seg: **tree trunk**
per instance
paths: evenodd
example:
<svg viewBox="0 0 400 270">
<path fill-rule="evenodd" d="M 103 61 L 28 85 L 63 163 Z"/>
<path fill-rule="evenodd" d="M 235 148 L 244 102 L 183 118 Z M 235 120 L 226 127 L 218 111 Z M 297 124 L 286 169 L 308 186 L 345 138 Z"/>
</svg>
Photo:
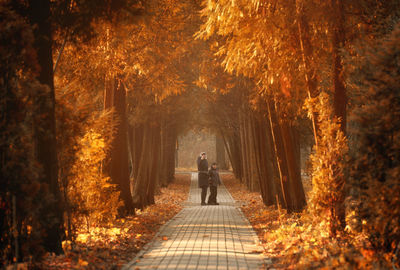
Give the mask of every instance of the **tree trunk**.
<svg viewBox="0 0 400 270">
<path fill-rule="evenodd" d="M 335 19 L 334 25 L 332 31 L 332 72 L 334 100 L 333 99 L 334 107 L 334 112 L 335 116 L 341 119 L 341 129 L 344 134 L 346 134 L 346 125 L 347 119 L 346 115 L 347 99 L 345 83 L 344 75 L 343 70 L 342 58 L 340 54 L 340 49 L 343 48 L 345 40 L 344 18 L 343 9 L 343 4 L 341 0 L 331 0 L 333 11 L 335 15 Z"/>
<path fill-rule="evenodd" d="M 277 163 L 276 154 L 273 142 L 272 136 L 272 132 L 270 124 L 266 122 L 263 123 L 266 123 L 262 125 L 263 129 L 263 134 L 265 134 L 265 139 L 261 140 L 265 145 L 264 149 L 266 149 L 265 154 L 265 160 L 264 162 L 267 173 L 266 177 L 268 180 L 269 188 L 268 186 L 268 191 L 275 201 L 275 203 L 279 203 L 280 205 L 284 205 L 284 202 L 281 188 L 280 187 L 280 177 Z M 278 196 L 278 201 L 276 200 Z"/>
<path fill-rule="evenodd" d="M 148 149 L 150 155 L 148 167 L 149 172 L 148 174 L 149 176 L 147 180 L 146 201 L 146 206 L 155 203 L 154 198 L 154 194 L 156 189 L 159 182 L 160 172 L 160 142 L 161 138 L 160 135 L 160 127 L 151 127 L 151 143 Z"/>
<path fill-rule="evenodd" d="M 280 200 L 280 204 L 282 204 L 282 198 L 279 187 L 276 186 L 275 179 L 279 177 L 275 175 L 276 173 L 274 170 L 273 163 L 267 158 L 271 153 L 270 149 L 267 148 L 270 147 L 268 138 L 269 134 L 267 132 L 270 130 L 266 128 L 268 126 L 266 122 L 259 118 L 255 126 L 254 124 L 255 144 L 255 149 L 258 149 L 257 161 L 257 165 L 259 172 L 259 182 L 261 194 L 265 205 L 272 205 L 276 203 L 276 195 Z"/>
<path fill-rule="evenodd" d="M 232 138 L 230 141 L 231 148 L 230 146 L 233 158 L 233 160 L 237 165 L 236 164 L 237 171 L 236 176 L 238 179 L 242 179 L 243 177 L 243 170 L 241 164 L 242 164 L 242 160 L 240 144 L 240 136 L 239 127 L 238 127 L 234 130 Z"/>
<path fill-rule="evenodd" d="M 160 169 L 161 167 L 161 163 L 165 161 L 161 159 L 161 143 L 160 126 L 150 126 L 150 124 L 144 124 L 144 132 L 142 138 L 142 151 L 138 168 L 138 173 L 134 180 L 133 202 L 135 207 L 142 209 L 150 204 L 154 204 L 154 194 L 160 179 L 161 173 Z M 174 161 L 173 155 L 167 159 L 173 161 L 168 164 L 168 169 L 172 168 L 174 171 Z M 172 172 L 168 171 L 168 175 Z"/>
<path fill-rule="evenodd" d="M 260 132 L 260 124 L 259 119 L 254 119 L 255 120 L 252 122 L 256 122 L 252 125 L 253 141 L 253 146 L 255 153 L 255 164 L 254 164 L 257 171 L 257 176 L 258 184 L 261 195 L 263 199 L 264 204 L 269 205 L 273 204 L 274 200 L 273 199 L 271 203 L 271 197 L 269 193 L 268 192 L 268 185 L 267 181 L 270 180 L 266 178 L 265 169 L 265 165 L 268 165 L 263 163 L 263 155 L 266 149 L 262 148 L 261 143 L 261 139 L 259 138 L 263 135 Z"/>
<path fill-rule="evenodd" d="M 260 149 L 256 146 L 255 123 L 255 118 L 254 114 L 256 114 L 252 111 L 251 111 L 248 118 L 247 125 L 247 144 L 249 156 L 249 164 L 250 176 L 249 189 L 252 191 L 260 191 L 260 182 L 259 184 L 261 177 L 260 172 L 258 166 L 260 165 L 257 163 L 259 152 L 260 154 Z"/>
<path fill-rule="evenodd" d="M 167 161 L 167 179 L 168 183 L 171 183 L 175 178 L 175 169 L 177 164 L 176 162 L 176 158 L 178 158 L 173 155 L 175 154 L 176 156 L 177 152 L 176 150 L 177 144 L 177 133 L 175 127 L 170 127 L 166 129 L 168 129 L 169 133 L 167 144 L 166 163 Z"/>
<path fill-rule="evenodd" d="M 133 150 L 133 178 L 136 179 L 138 175 L 140 160 L 142 152 L 143 142 L 144 131 L 144 127 L 143 125 L 139 125 L 139 126 L 134 128 L 133 130 L 133 134 L 132 143 L 134 149 Z"/>
<path fill-rule="evenodd" d="M 165 118 L 164 120 L 163 118 L 162 123 L 160 130 L 160 154 L 161 158 L 160 163 L 160 183 L 159 183 L 161 187 L 166 187 L 168 184 L 168 164 L 167 159 L 169 158 L 168 147 L 168 143 L 169 131 L 167 128 Z"/>
<path fill-rule="evenodd" d="M 149 158 L 149 151 L 148 147 L 150 143 L 151 137 L 150 127 L 146 123 L 143 128 L 142 144 L 140 158 L 136 161 L 139 162 L 136 176 L 134 180 L 134 184 L 133 201 L 135 208 L 143 209 L 147 204 L 146 198 L 147 182 L 149 172 L 148 168 Z"/>
<path fill-rule="evenodd" d="M 63 211 L 60 202 L 60 192 L 58 182 L 58 168 L 56 143 L 55 104 L 55 95 L 53 77 L 52 42 L 52 37 L 50 15 L 50 0 L 29 0 L 29 9 L 30 23 L 36 26 L 34 29 L 35 41 L 34 45 L 36 49 L 38 62 L 40 69 L 38 78 L 39 82 L 49 87 L 47 94 L 39 97 L 37 106 L 38 110 L 36 113 L 41 119 L 39 124 L 35 126 L 36 150 L 36 154 L 38 162 L 42 168 L 41 181 L 44 185 L 42 187 L 49 190 L 41 190 L 46 193 L 50 191 L 51 195 L 51 201 L 42 202 L 47 205 L 39 208 L 41 212 L 41 228 L 38 228 L 34 231 L 44 231 L 43 245 L 47 251 L 58 254 L 62 253 L 61 240 L 63 233 Z"/>
<path fill-rule="evenodd" d="M 120 198 L 124 203 L 124 207 L 119 210 L 119 214 L 123 216 L 134 213 L 134 209 L 130 189 L 130 175 L 129 164 L 128 141 L 128 126 L 126 114 L 126 92 L 123 82 L 116 78 L 114 78 L 109 87 L 106 87 L 105 98 L 105 104 L 104 102 L 105 109 L 114 108 L 114 114 L 116 122 L 116 132 L 111 145 L 110 157 L 107 160 L 106 168 L 111 178 L 113 183 L 117 185 L 117 187 L 120 192 Z"/>
<path fill-rule="evenodd" d="M 296 163 L 295 153 L 288 153 L 292 150 L 295 151 L 296 149 L 292 140 L 294 139 L 290 134 L 286 123 L 282 123 L 286 126 L 281 127 L 276 106 L 272 100 L 269 100 L 267 105 L 275 151 L 280 178 L 283 200 L 285 204 L 284 206 L 289 212 L 296 211 L 301 211 L 305 205 L 305 201 L 304 192 L 301 180 L 299 169 L 301 168 L 296 166 L 297 162 Z"/>
<path fill-rule="evenodd" d="M 241 155 L 243 178 L 244 184 L 250 189 L 251 176 L 250 161 L 248 142 L 248 133 L 247 118 L 246 120 L 247 115 L 243 112 L 241 112 L 241 123 L 240 127 L 241 133 L 240 132 L 241 140 L 241 145 L 240 149 L 242 154 Z"/>
<path fill-rule="evenodd" d="M 297 23 L 298 29 L 299 41 L 304 68 L 304 72 L 308 95 L 309 98 L 314 98 L 318 96 L 319 92 L 317 82 L 316 72 L 314 67 L 311 62 L 313 58 L 313 48 L 311 44 L 309 25 L 307 21 L 306 17 L 304 13 L 304 5 L 300 6 L 296 1 Z M 313 127 L 314 139 L 316 147 L 318 147 L 318 137 L 319 133 L 318 128 L 318 113 L 314 111 L 311 116 L 312 125 Z"/>
<path fill-rule="evenodd" d="M 218 133 L 216 136 L 216 158 L 218 165 L 220 169 L 224 170 L 228 169 L 227 162 L 226 163 L 225 148 L 223 139 Z"/>
<path fill-rule="evenodd" d="M 160 168 L 161 172 L 160 173 L 160 182 L 161 186 L 166 186 L 173 181 L 174 177 L 175 169 L 175 162 L 176 156 L 175 158 L 176 148 L 176 139 L 174 127 L 168 125 L 168 121 L 164 121 L 163 125 L 161 128 L 161 147 L 160 152 L 161 150 L 160 156 L 161 154 Z"/>
<path fill-rule="evenodd" d="M 296 211 L 302 210 L 306 203 L 305 195 L 303 186 L 301 178 L 300 153 L 300 146 L 296 130 L 291 124 L 288 120 L 283 120 L 282 124 L 280 125 L 283 138 L 285 153 L 290 181 L 288 186 L 290 195 L 292 199 L 293 206 L 293 210 Z"/>
<path fill-rule="evenodd" d="M 333 98 L 334 114 L 341 122 L 341 130 L 345 136 L 346 132 L 347 116 L 346 118 L 347 97 L 343 69 L 342 58 L 340 54 L 340 49 L 343 48 L 345 40 L 345 33 L 344 24 L 345 20 L 344 15 L 344 9 L 342 0 L 331 0 L 332 11 L 334 15 L 334 19 L 332 33 L 332 80 L 334 97 Z M 332 206 L 331 213 L 334 222 L 331 223 L 331 234 L 336 236 L 336 231 L 344 229 L 346 225 L 345 216 L 345 192 L 344 187 L 346 180 L 343 175 L 336 180 L 338 189 L 339 197 L 335 205 Z"/>
</svg>

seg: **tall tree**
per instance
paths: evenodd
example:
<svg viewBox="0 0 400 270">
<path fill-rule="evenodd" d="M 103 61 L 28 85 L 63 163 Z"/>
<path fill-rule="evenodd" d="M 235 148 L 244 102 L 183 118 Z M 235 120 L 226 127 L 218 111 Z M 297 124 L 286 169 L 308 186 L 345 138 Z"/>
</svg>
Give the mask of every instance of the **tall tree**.
<svg viewBox="0 0 400 270">
<path fill-rule="evenodd" d="M 55 100 L 53 74 L 52 43 L 53 39 L 52 35 L 50 1 L 46 0 L 39 1 L 29 1 L 29 6 L 28 11 L 30 22 L 34 26 L 35 42 L 34 44 L 37 54 L 39 68 L 40 66 L 38 77 L 39 82 L 47 86 L 48 90 L 47 95 L 42 97 L 38 102 L 38 110 L 36 113 L 41 116 L 43 120 L 40 126 L 35 126 L 36 148 L 36 153 L 38 161 L 41 165 L 43 175 L 41 180 L 43 184 L 43 193 L 47 188 L 52 196 L 52 201 L 46 206 L 42 208 L 42 228 L 46 231 L 46 235 L 43 241 L 45 248 L 51 252 L 62 253 L 61 241 L 63 232 L 63 224 L 62 207 L 60 203 L 60 194 L 58 182 L 58 168 L 55 125 Z"/>
<path fill-rule="evenodd" d="M 40 83 L 48 87 L 47 94 L 42 96 L 37 102 L 38 108 L 37 113 L 41 116 L 42 120 L 40 125 L 35 126 L 36 154 L 38 162 L 42 168 L 43 176 L 41 180 L 43 184 L 43 189 L 49 191 L 53 201 L 48 207 L 41 208 L 43 219 L 42 228 L 45 232 L 46 237 L 43 240 L 44 245 L 48 251 L 59 253 L 62 252 L 61 244 L 63 220 L 60 202 L 60 193 L 58 183 L 58 172 L 56 140 L 55 123 L 55 100 L 53 74 L 53 50 L 54 34 L 58 31 L 74 32 L 74 35 L 68 35 L 76 38 L 82 36 L 89 37 L 92 31 L 90 22 L 95 18 L 102 17 L 106 17 L 110 19 L 115 11 L 123 9 L 130 11 L 135 10 L 133 1 L 90 1 L 78 2 L 66 0 L 60 1 L 39 0 L 39 1 L 28 0 L 26 1 L 10 1 L 10 6 L 17 12 L 26 18 L 33 27 L 35 34 L 35 41 L 34 46 L 37 52 L 38 66 L 38 73 L 37 77 Z"/>
<path fill-rule="evenodd" d="M 110 152 L 109 157 L 106 161 L 106 168 L 113 182 L 117 185 L 121 198 L 124 203 L 124 207 L 120 211 L 120 215 L 123 216 L 134 213 L 134 209 L 130 189 L 130 178 L 128 148 L 128 125 L 126 113 L 126 109 L 127 105 L 126 100 L 126 90 L 122 81 L 114 76 L 110 86 L 105 88 L 105 93 L 104 108 L 113 110 L 114 114 L 114 119 L 116 123 L 116 133 L 114 136 Z"/>
</svg>

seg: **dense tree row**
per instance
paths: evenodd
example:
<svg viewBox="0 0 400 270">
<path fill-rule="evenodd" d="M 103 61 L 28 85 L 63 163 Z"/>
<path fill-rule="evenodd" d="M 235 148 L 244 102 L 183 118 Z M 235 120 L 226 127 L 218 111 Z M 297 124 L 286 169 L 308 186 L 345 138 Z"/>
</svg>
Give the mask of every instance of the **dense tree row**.
<svg viewBox="0 0 400 270">
<path fill-rule="evenodd" d="M 329 222 L 331 237 L 341 234 L 347 222 L 353 230 L 366 232 L 375 248 L 393 252 L 399 241 L 399 179 L 398 148 L 399 116 L 398 55 L 400 10 L 397 1 L 298 0 L 282 1 L 269 0 L 205 1 L 186 0 L 116 1 L 3 1 L 0 5 L 0 116 L 1 189 L 0 194 L 0 264 L 40 257 L 45 251 L 60 253 L 62 239 L 73 240 L 76 228 L 85 223 L 89 227 L 132 214 L 152 203 L 159 187 L 168 185 L 174 178 L 176 139 L 189 128 L 210 127 L 218 136 L 218 153 L 226 151 L 235 176 L 253 191 L 259 191 L 266 205 L 278 204 L 289 211 L 301 212 L 306 206 L 317 218 Z M 302 151 L 312 148 L 310 176 L 314 182 L 310 200 L 306 202 L 302 181 Z M 222 154 L 217 154 L 217 159 L 223 161 Z"/>
<path fill-rule="evenodd" d="M 213 76 L 204 71 L 203 87 L 219 91 L 219 97 L 212 106 L 221 116 L 214 125 L 224 125 L 219 131 L 225 139 L 235 174 L 252 190 L 260 190 L 264 201 L 267 205 L 279 202 L 290 211 L 303 209 L 305 202 L 300 172 L 300 149 L 309 147 L 311 141 L 307 139 L 312 133 L 314 148 L 310 159 L 313 187 L 308 209 L 330 226 L 330 234 L 334 237 L 344 231 L 346 220 L 357 220 L 367 226 L 360 226 L 370 233 L 370 241 L 377 246 L 385 245 L 387 251 L 395 252 L 399 237 L 388 238 L 397 230 L 393 224 L 398 221 L 398 211 L 389 218 L 384 209 L 391 209 L 398 196 L 384 192 L 382 198 L 371 190 L 397 189 L 399 184 L 386 180 L 387 170 L 391 171 L 398 158 L 390 154 L 377 156 L 367 143 L 361 145 L 357 140 L 368 137 L 371 142 L 383 136 L 389 144 L 377 143 L 382 150 L 396 147 L 395 139 L 384 137 L 394 135 L 394 125 L 390 124 L 390 131 L 384 132 L 381 128 L 391 122 L 397 113 L 392 110 L 386 117 L 376 116 L 376 124 L 367 124 L 369 117 L 360 115 L 370 109 L 371 115 L 381 111 L 371 100 L 399 108 L 393 98 L 400 89 L 392 83 L 398 70 L 385 54 L 392 55 L 398 48 L 392 47 L 397 37 L 386 37 L 390 41 L 380 46 L 378 40 L 396 29 L 399 18 L 399 8 L 394 1 L 348 1 L 342 0 L 322 1 L 205 1 L 202 15 L 204 22 L 196 37 L 208 40 L 215 57 L 211 64 L 221 64 L 225 71 L 237 78 L 246 77 L 250 82 L 243 83 L 242 79 L 232 79 L 228 83 L 224 80 L 217 81 L 213 77 L 227 78 L 223 71 L 216 69 Z M 374 44 L 376 58 L 362 51 L 365 44 Z M 354 216 L 350 205 L 362 205 L 363 212 Z M 387 92 L 373 98 L 360 98 L 360 95 L 373 95 L 385 87 Z M 380 210 L 365 202 L 376 201 L 376 197 L 380 198 Z M 384 164 L 378 168 L 366 167 L 369 162 Z M 348 106 L 353 105 L 350 115 L 357 116 L 348 121 Z M 378 231 L 384 227 L 385 234 L 372 233 L 373 228 Z M 353 175 L 354 170 L 364 175 L 361 179 Z M 347 163 L 348 148 L 353 160 Z M 306 114 L 310 117 L 311 124 L 303 119 Z M 359 60 L 367 58 L 372 65 Z M 382 183 L 382 187 L 376 188 L 376 181 Z"/>
<path fill-rule="evenodd" d="M 169 99 L 186 89 L 184 81 L 190 80 L 180 65 L 188 46 L 187 40 L 195 31 L 187 15 L 194 2 L 149 1 L 143 4 L 138 1 L 2 1 L 1 8 L 2 74 L 2 105 L 2 117 L 1 180 L 4 187 L 1 192 L 1 264 L 17 260 L 25 260 L 31 256 L 38 258 L 46 252 L 62 253 L 61 241 L 66 238 L 73 240 L 75 230 L 84 222 L 89 226 L 111 221 L 116 218 L 132 213 L 154 202 L 154 195 L 158 188 L 171 182 L 174 178 L 176 137 L 188 115 L 181 112 L 188 109 L 180 98 Z M 175 23 L 178 17 L 181 23 Z"/>
</svg>

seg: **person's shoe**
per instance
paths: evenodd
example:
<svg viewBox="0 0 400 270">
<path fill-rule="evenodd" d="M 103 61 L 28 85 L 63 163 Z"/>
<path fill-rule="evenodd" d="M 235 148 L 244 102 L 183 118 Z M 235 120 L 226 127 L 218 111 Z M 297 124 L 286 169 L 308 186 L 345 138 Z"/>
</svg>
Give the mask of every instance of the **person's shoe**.
<svg viewBox="0 0 400 270">
<path fill-rule="evenodd" d="M 208 205 L 204 202 L 201 203 L 202 206 L 206 205 Z"/>
<path fill-rule="evenodd" d="M 207 203 L 210 205 L 219 205 L 219 203 L 215 202 L 211 202 L 213 203 Z"/>
</svg>

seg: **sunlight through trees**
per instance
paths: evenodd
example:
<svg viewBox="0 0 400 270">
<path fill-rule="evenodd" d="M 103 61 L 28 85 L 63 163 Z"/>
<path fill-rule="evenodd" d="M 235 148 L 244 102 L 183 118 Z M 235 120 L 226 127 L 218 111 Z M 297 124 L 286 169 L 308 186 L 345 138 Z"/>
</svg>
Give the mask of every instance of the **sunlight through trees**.
<svg viewBox="0 0 400 270">
<path fill-rule="evenodd" d="M 60 255 L 73 246 L 82 230 L 94 231 L 120 224 L 126 219 L 132 221 L 156 203 L 156 197 L 175 181 L 175 158 L 178 137 L 194 130 L 211 132 L 216 136 L 217 158 L 224 169 L 230 169 L 239 183 L 231 184 L 233 188 L 243 187 L 250 194 L 259 194 L 264 213 L 250 207 L 254 200 L 244 195 L 244 209 L 251 222 L 264 222 L 265 249 L 268 241 L 278 243 L 276 252 L 293 259 L 285 266 L 309 268 L 335 268 L 386 269 L 400 267 L 400 179 L 399 174 L 400 82 L 400 7 L 397 0 L 380 1 L 370 0 L 285 0 L 104 0 L 98 1 L 52 0 L 5 0 L 0 2 L 0 185 L 0 267 L 22 262 L 41 269 L 43 260 L 51 254 Z M 293 231 L 298 234 L 301 248 L 291 250 L 283 236 L 294 239 Z M 171 197 L 168 203 L 173 209 L 178 203 Z M 271 219 L 278 218 L 278 227 Z"/>
</svg>

